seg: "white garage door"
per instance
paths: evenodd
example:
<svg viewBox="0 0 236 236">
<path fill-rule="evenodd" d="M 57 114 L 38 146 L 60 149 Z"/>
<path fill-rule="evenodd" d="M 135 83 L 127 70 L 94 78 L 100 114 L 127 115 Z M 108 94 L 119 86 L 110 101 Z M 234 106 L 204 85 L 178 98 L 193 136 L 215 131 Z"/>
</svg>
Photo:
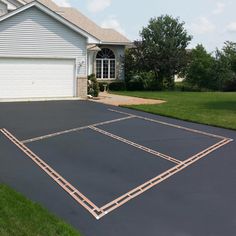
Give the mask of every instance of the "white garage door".
<svg viewBox="0 0 236 236">
<path fill-rule="evenodd" d="M 64 97 L 70 97 L 74 96 L 75 91 L 74 86 L 74 69 L 75 61 L 71 59 L 31 59 L 9 58 L 0 58 L 0 99 L 5 98 L 41 98 Z"/>
</svg>

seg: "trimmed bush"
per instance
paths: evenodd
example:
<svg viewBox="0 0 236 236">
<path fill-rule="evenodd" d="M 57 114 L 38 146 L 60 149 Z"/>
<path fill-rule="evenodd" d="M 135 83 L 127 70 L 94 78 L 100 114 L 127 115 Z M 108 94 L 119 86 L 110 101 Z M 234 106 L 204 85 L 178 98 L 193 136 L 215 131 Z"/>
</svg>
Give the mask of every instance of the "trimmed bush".
<svg viewBox="0 0 236 236">
<path fill-rule="evenodd" d="M 92 74 L 88 76 L 88 94 L 94 97 L 98 97 L 99 93 L 99 85 L 95 76 L 95 74 Z"/>
<path fill-rule="evenodd" d="M 151 71 L 147 72 L 140 72 L 126 80 L 127 90 L 132 91 L 146 90 L 147 91 L 158 91 L 163 89 L 162 84 L 160 84 L 160 81 L 155 78 L 155 74 Z"/>
<path fill-rule="evenodd" d="M 154 79 L 151 79 L 146 81 L 146 85 L 145 90 L 150 91 L 159 91 L 163 90 L 163 87 L 158 80 Z"/>
<path fill-rule="evenodd" d="M 108 90 L 108 83 L 106 82 L 99 82 L 99 88 L 100 92 L 104 92 L 104 85 L 106 85 Z"/>
<path fill-rule="evenodd" d="M 128 91 L 140 91 L 144 90 L 144 85 L 143 81 L 129 81 L 126 85 Z"/>
<path fill-rule="evenodd" d="M 234 80 L 225 81 L 224 86 L 223 84 L 223 89 L 222 90 L 226 92 L 231 92 L 236 91 L 236 79 Z"/>
<path fill-rule="evenodd" d="M 175 85 L 175 91 L 191 92 L 200 92 L 201 90 L 198 86 L 187 83 L 189 82 L 184 81 L 182 82 L 176 82 Z"/>
<path fill-rule="evenodd" d="M 115 82 L 111 82 L 109 85 L 109 90 L 114 91 L 122 91 L 126 90 L 126 86 L 124 81 L 117 81 Z"/>
</svg>

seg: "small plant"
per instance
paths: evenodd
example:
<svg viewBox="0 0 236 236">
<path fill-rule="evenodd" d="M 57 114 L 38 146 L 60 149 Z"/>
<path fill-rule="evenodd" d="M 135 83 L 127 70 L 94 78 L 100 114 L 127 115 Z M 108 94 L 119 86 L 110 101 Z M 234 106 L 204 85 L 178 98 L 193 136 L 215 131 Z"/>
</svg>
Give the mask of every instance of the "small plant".
<svg viewBox="0 0 236 236">
<path fill-rule="evenodd" d="M 94 97 L 98 97 L 99 93 L 99 84 L 95 76 L 95 74 L 92 74 L 88 76 L 88 95 L 90 95 Z"/>
</svg>

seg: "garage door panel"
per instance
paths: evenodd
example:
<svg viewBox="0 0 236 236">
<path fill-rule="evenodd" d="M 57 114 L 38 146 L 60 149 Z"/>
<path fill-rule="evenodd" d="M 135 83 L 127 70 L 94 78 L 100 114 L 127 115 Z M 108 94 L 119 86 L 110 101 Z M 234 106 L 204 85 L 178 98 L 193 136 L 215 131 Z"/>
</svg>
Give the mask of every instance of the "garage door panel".
<svg viewBox="0 0 236 236">
<path fill-rule="evenodd" d="M 68 60 L 60 59 L 62 60 L 48 59 L 13 59 L 0 58 L 0 98 L 39 98 L 46 97 L 44 98 L 57 97 L 70 97 L 74 96 L 74 64 L 75 64 L 74 60 Z"/>
</svg>

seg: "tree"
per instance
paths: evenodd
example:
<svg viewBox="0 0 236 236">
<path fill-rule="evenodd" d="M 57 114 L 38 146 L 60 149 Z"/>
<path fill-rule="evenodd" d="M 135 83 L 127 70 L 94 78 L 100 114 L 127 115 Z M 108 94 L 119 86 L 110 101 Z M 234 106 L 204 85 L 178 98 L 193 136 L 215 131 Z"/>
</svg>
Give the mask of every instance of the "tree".
<svg viewBox="0 0 236 236">
<path fill-rule="evenodd" d="M 235 91 L 236 89 L 236 43 L 227 41 L 224 45 L 223 49 L 221 51 L 217 49 L 216 52 L 216 61 L 214 70 L 215 74 L 216 79 L 217 77 L 218 89 L 220 90 L 231 91 Z"/>
<path fill-rule="evenodd" d="M 222 53 L 225 58 L 227 59 L 229 64 L 232 71 L 236 73 L 236 43 L 228 41 L 226 42 L 225 43 L 225 44 L 223 48 L 223 53 Z"/>
<path fill-rule="evenodd" d="M 194 86 L 198 86 L 196 87 L 201 88 L 216 89 L 217 87 L 216 79 L 214 73 L 213 68 L 215 61 L 214 57 L 209 53 L 207 52 L 203 46 L 204 45 L 197 45 L 191 52 L 190 56 L 191 60 L 187 67 L 185 71 L 186 75 L 186 81 L 193 85 Z"/>
<path fill-rule="evenodd" d="M 174 18 L 170 16 L 166 15 L 155 18 L 152 18 L 149 22 L 148 26 L 142 29 L 140 34 L 142 38 L 142 42 L 138 45 L 136 53 L 140 67 L 148 71 L 154 71 L 156 79 L 158 79 L 160 84 L 163 84 L 164 79 L 171 84 L 174 80 L 174 75 L 178 74 L 187 63 L 187 51 L 186 49 L 192 38 L 187 32 L 184 27 L 185 22 L 180 22 L 178 18 Z"/>
<path fill-rule="evenodd" d="M 144 70 L 142 62 L 140 61 L 142 58 L 141 48 L 141 43 L 140 41 L 136 41 L 133 43 L 133 47 L 129 48 L 128 47 L 125 51 L 124 63 L 125 67 L 125 78 L 126 82 L 130 81 L 132 78 L 134 76 L 140 73 Z"/>
</svg>

